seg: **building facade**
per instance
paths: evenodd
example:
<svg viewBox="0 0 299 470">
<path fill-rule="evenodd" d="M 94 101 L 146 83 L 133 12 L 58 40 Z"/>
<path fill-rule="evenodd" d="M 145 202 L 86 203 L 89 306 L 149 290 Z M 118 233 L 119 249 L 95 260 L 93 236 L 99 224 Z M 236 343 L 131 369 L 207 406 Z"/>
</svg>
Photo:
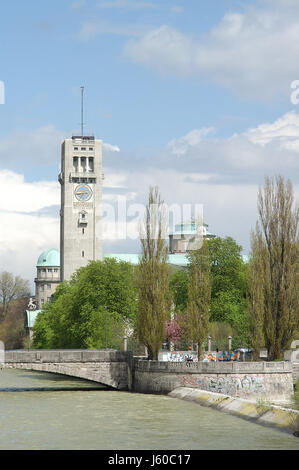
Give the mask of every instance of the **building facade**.
<svg viewBox="0 0 299 470">
<path fill-rule="evenodd" d="M 39 257 L 37 263 L 37 276 L 35 279 L 35 303 L 37 309 L 41 309 L 45 303 L 51 300 L 51 298 L 60 282 L 60 252 L 56 249 L 52 248 L 43 252 Z"/>
<path fill-rule="evenodd" d="M 58 178 L 61 185 L 60 235 L 60 255 L 61 281 L 69 280 L 74 272 L 79 268 L 87 265 L 90 260 L 102 260 L 102 255 L 102 182 L 103 178 L 102 169 L 102 141 L 94 138 L 94 136 L 74 136 L 62 142 L 61 165 L 61 171 Z"/>
<path fill-rule="evenodd" d="M 169 251 L 171 254 L 182 253 L 182 254 L 199 248 L 197 247 L 199 236 L 200 238 L 209 239 L 214 238 L 217 236 L 209 232 L 209 226 L 205 223 L 198 228 L 194 219 L 189 222 L 185 222 L 181 224 L 175 225 L 175 231 L 169 235 Z"/>
</svg>

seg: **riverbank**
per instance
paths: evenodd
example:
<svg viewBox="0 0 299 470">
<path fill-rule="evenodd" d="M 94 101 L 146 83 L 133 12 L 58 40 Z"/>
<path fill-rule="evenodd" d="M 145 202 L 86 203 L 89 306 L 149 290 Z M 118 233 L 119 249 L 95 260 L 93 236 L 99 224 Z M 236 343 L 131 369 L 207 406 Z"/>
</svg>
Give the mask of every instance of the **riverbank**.
<svg viewBox="0 0 299 470">
<path fill-rule="evenodd" d="M 240 417 L 247 420 L 252 421 L 265 426 L 269 426 L 299 437 L 299 411 L 285 408 L 275 405 L 269 404 L 260 400 L 255 402 L 240 398 L 236 398 L 219 393 L 204 391 L 193 388 L 179 387 L 169 393 L 168 396 L 194 402 L 206 407 L 210 407 L 217 410 Z"/>
</svg>

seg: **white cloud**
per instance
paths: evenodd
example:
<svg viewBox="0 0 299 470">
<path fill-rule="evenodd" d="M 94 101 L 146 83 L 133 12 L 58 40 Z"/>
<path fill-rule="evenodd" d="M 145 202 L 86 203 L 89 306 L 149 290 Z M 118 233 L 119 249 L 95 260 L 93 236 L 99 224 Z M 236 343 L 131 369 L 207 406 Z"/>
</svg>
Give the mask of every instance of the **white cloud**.
<svg viewBox="0 0 299 470">
<path fill-rule="evenodd" d="M 184 136 L 178 139 L 174 139 L 168 143 L 168 148 L 175 154 L 179 155 L 183 155 L 187 153 L 189 147 L 195 146 L 202 142 L 205 137 L 215 129 L 212 128 L 203 128 L 197 129 L 191 131 Z"/>
<path fill-rule="evenodd" d="M 113 169 L 106 168 L 105 173 L 105 179 L 103 184 L 105 188 L 118 188 L 118 189 L 126 187 L 125 184 L 127 174 L 123 172 L 121 173 L 115 173 Z"/>
<path fill-rule="evenodd" d="M 248 138 L 249 141 L 256 143 L 262 146 L 264 146 L 272 142 L 276 142 L 279 147 L 299 152 L 299 115 L 293 111 L 287 113 L 272 123 L 265 123 L 258 126 L 257 128 L 248 130 L 245 134 Z"/>
<path fill-rule="evenodd" d="M 60 186 L 58 182 L 41 181 L 29 183 L 24 181 L 24 176 L 7 170 L 2 170 L 0 173 L 0 183 L 2 195 L 0 199 L 0 211 L 31 213 L 36 211 L 40 211 L 42 208 L 60 204 Z"/>
<path fill-rule="evenodd" d="M 298 77 L 299 47 L 298 49 L 299 30 L 298 2 L 275 0 L 271 2 L 267 0 L 257 6 L 248 6 L 244 13 L 234 12 L 226 13 L 218 25 L 214 27 L 206 34 L 197 36 L 183 33 L 166 25 L 161 26 L 145 34 L 140 38 L 129 40 L 124 49 L 124 55 L 132 61 L 154 69 L 161 73 L 174 74 L 181 76 L 199 76 L 229 88 L 245 96 L 268 98 L 276 94 L 280 94 L 290 97 L 290 83 Z"/>
<path fill-rule="evenodd" d="M 210 172 L 216 169 L 220 174 L 223 169 L 233 171 L 242 170 L 244 179 L 244 170 L 269 171 L 284 172 L 288 169 L 296 181 L 297 177 L 296 170 L 299 176 L 299 115 L 293 111 L 285 114 L 271 123 L 265 123 L 241 133 L 235 134 L 230 137 L 221 139 L 217 138 L 205 138 L 214 129 L 210 128 L 195 129 L 180 138 L 172 140 L 168 145 L 171 154 L 183 157 L 182 165 L 185 170 L 189 159 L 194 170 L 198 166 Z"/>
<path fill-rule="evenodd" d="M 103 150 L 107 151 L 116 152 L 120 152 L 120 148 L 116 145 L 113 145 L 108 143 L 103 142 L 102 146 L 103 148 Z"/>
<path fill-rule="evenodd" d="M 192 74 L 196 69 L 194 62 L 193 55 L 194 44 L 190 38 L 175 30 L 165 25 L 157 29 L 151 31 L 136 40 L 130 39 L 125 46 L 124 51 L 124 55 L 132 60 L 133 62 L 142 64 L 155 69 L 162 73 L 172 73 L 184 76 Z"/>
<path fill-rule="evenodd" d="M 39 255 L 46 249 L 50 247 L 59 248 L 59 224 L 58 211 L 56 216 L 51 217 L 42 215 L 43 207 L 60 204 L 60 191 L 56 182 L 46 182 L 44 181 L 29 183 L 25 181 L 23 175 L 17 174 L 6 170 L 0 171 L 0 183 L 2 190 L 2 196 L 0 200 L 0 214 L 1 218 L 0 239 L 0 271 L 4 270 L 18 274 L 29 280 L 33 290 L 33 280 L 36 275 L 35 267 Z"/>
</svg>

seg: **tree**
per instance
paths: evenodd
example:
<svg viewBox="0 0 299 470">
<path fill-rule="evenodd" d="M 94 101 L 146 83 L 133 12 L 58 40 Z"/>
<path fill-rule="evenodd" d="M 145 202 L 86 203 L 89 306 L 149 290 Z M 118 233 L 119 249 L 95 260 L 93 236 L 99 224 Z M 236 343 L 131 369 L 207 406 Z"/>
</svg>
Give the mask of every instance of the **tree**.
<svg viewBox="0 0 299 470">
<path fill-rule="evenodd" d="M 2 316 L 5 317 L 9 309 L 9 307 L 12 301 L 30 296 L 30 291 L 29 282 L 23 279 L 19 276 L 14 276 L 10 273 L 5 271 L 0 274 L 0 301 L 2 305 Z"/>
<path fill-rule="evenodd" d="M 137 294 L 134 276 L 134 268 L 130 263 L 118 262 L 114 259 L 106 259 L 102 261 L 91 261 L 88 265 L 77 270 L 69 283 L 65 282 L 58 287 L 54 295 L 53 302 L 45 305 L 43 310 L 37 317 L 33 330 L 33 345 L 37 348 L 98 348 L 111 347 L 120 349 L 128 322 L 134 327 L 137 307 L 136 298 Z"/>
<path fill-rule="evenodd" d="M 254 345 L 256 355 L 260 346 L 266 346 L 269 359 L 274 360 L 280 358 L 283 350 L 288 346 L 298 328 L 299 316 L 299 286 L 298 282 L 299 262 L 299 245 L 298 234 L 299 208 L 298 203 L 294 208 L 294 198 L 292 184 L 290 180 L 285 181 L 281 175 L 274 178 L 266 178 L 264 188 L 259 188 L 258 195 L 258 209 L 259 219 L 256 226 L 256 231 L 252 235 L 251 261 L 249 271 L 249 306 L 252 341 Z"/>
<path fill-rule="evenodd" d="M 173 273 L 170 278 L 170 287 L 172 294 L 175 312 L 180 312 L 185 311 L 187 307 L 188 295 L 188 288 L 189 276 L 188 269 L 180 268 Z"/>
<path fill-rule="evenodd" d="M 25 312 L 28 304 L 29 298 L 25 298 L 17 299 L 11 301 L 9 307 L 9 311 L 0 323 L 0 338 L 4 343 L 6 349 L 19 349 L 23 348 L 26 340 L 25 321 Z"/>
<path fill-rule="evenodd" d="M 166 228 L 167 224 L 163 210 L 163 202 L 157 187 L 154 188 L 150 187 L 143 228 L 141 232 L 141 240 L 142 252 L 137 271 L 138 299 L 137 328 L 138 337 L 141 343 L 145 345 L 148 351 L 148 359 L 157 360 L 159 351 L 166 336 L 166 321 L 170 319 L 171 303 L 171 295 L 169 287 L 169 267 L 167 263 L 168 253 L 168 248 L 164 237 L 166 232 Z"/>
<path fill-rule="evenodd" d="M 166 337 L 168 341 L 173 343 L 177 346 L 179 343 L 185 331 L 181 328 L 179 319 L 178 318 L 173 318 L 170 322 L 166 321 Z"/>
<path fill-rule="evenodd" d="M 245 296 L 246 290 L 246 277 L 245 264 L 241 256 L 242 248 L 232 237 L 221 238 L 221 237 L 208 240 L 208 246 L 211 266 L 212 288 L 211 294 L 214 299 L 220 291 L 230 291 L 233 289 L 238 291 Z"/>
<path fill-rule="evenodd" d="M 242 248 L 233 238 L 229 237 L 223 238 L 218 237 L 213 239 L 208 239 L 207 244 L 209 253 L 210 267 L 211 298 L 210 313 L 210 321 L 225 323 L 229 324 L 233 330 L 233 347 L 240 347 L 248 344 L 248 331 L 249 327 L 248 318 L 248 309 L 246 293 L 247 291 L 247 266 L 243 259 L 241 254 Z M 173 292 L 175 311 L 179 313 L 186 310 L 188 295 L 188 285 L 190 277 L 190 265 L 185 269 L 181 269 L 173 274 L 170 281 L 170 285 Z"/>
<path fill-rule="evenodd" d="M 200 354 L 203 343 L 207 336 L 208 330 L 210 311 L 211 288 L 210 281 L 210 265 L 208 247 L 208 242 L 204 240 L 200 249 L 190 252 L 189 257 L 190 263 L 189 268 L 188 299 L 186 312 L 185 312 L 183 324 L 184 334 L 188 339 L 198 345 L 198 357 Z"/>
</svg>

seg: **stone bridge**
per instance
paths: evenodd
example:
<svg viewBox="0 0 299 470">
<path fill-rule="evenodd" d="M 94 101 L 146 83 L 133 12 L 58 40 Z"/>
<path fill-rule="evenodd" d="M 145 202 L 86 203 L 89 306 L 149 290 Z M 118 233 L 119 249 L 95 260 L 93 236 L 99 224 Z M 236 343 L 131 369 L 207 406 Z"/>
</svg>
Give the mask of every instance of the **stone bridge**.
<svg viewBox="0 0 299 470">
<path fill-rule="evenodd" d="M 288 402 L 293 394 L 293 377 L 291 361 L 277 362 L 220 362 L 212 363 L 196 362 L 189 364 L 183 363 L 151 361 L 134 358 L 131 352 L 108 350 L 34 350 L 30 351 L 20 350 L 18 351 L 6 351 L 3 363 L 5 368 L 14 368 L 50 372 L 90 380 L 118 390 L 128 390 L 141 393 L 157 393 L 166 394 L 178 387 L 185 387 L 227 394 L 231 396 L 256 400 L 260 398 L 276 402 Z"/>
<path fill-rule="evenodd" d="M 118 390 L 131 390 L 132 386 L 132 353 L 128 352 L 111 350 L 34 350 L 30 351 L 21 350 L 17 351 L 6 351 L 4 359 L 4 367 L 49 372 L 90 380 Z"/>
</svg>

